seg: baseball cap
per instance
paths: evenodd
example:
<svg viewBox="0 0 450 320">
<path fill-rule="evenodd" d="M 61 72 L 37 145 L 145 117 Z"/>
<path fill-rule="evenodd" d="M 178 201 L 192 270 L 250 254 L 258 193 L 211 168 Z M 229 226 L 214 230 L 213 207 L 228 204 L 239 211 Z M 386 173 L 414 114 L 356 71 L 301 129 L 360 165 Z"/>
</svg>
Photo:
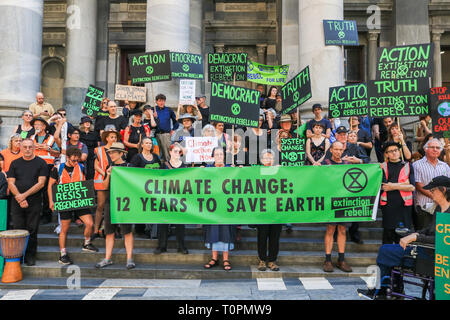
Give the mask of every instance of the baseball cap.
<svg viewBox="0 0 450 320">
<path fill-rule="evenodd" d="M 429 190 L 440 186 L 448 188 L 450 188 L 450 178 L 445 176 L 440 176 L 433 178 L 431 182 L 422 188 L 426 189 L 424 190 Z"/>
<path fill-rule="evenodd" d="M 339 126 L 336 130 L 336 132 L 337 134 L 342 133 L 347 133 L 348 131 L 346 127 L 344 126 Z"/>
</svg>

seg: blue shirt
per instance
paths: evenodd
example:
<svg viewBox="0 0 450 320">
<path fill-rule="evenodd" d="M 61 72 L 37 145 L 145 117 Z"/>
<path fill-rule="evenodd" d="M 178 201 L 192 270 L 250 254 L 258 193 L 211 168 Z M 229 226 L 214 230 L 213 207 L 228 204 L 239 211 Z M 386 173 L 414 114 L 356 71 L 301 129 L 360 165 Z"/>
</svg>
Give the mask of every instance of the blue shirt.
<svg viewBox="0 0 450 320">
<path fill-rule="evenodd" d="M 171 130 L 175 130 L 178 128 L 179 124 L 176 120 L 176 116 L 174 112 L 172 110 L 165 106 L 161 110 L 158 106 L 154 106 L 157 113 L 158 118 L 160 122 L 157 128 L 157 133 L 170 133 Z M 172 121 L 173 129 L 171 126 L 171 120 Z"/>
</svg>

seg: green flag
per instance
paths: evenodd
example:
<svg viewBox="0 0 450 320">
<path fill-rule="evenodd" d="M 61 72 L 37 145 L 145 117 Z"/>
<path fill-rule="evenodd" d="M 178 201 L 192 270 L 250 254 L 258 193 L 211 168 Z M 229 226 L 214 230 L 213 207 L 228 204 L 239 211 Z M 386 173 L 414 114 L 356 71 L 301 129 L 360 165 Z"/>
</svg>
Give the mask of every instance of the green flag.
<svg viewBox="0 0 450 320">
<path fill-rule="evenodd" d="M 281 86 L 285 84 L 289 69 L 289 65 L 272 66 L 260 64 L 252 61 L 248 61 L 247 66 L 247 81 L 268 85 Z"/>
<path fill-rule="evenodd" d="M 435 244 L 435 291 L 437 300 L 450 300 L 450 226 L 450 214 L 438 212 L 436 218 L 436 231 L 435 235 L 436 237 Z"/>
</svg>

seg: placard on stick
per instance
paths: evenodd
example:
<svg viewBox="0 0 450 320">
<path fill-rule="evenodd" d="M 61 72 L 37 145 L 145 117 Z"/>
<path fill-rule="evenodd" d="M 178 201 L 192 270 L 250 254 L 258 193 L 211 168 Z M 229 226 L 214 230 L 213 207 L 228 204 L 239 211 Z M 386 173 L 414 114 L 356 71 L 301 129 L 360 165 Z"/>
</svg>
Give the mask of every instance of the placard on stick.
<svg viewBox="0 0 450 320">
<path fill-rule="evenodd" d="M 150 52 L 135 54 L 129 54 L 128 57 L 132 84 L 146 83 L 155 82 L 168 81 L 172 80 L 170 53 L 168 49 L 163 51 Z"/>
<path fill-rule="evenodd" d="M 175 78 L 198 79 L 204 79 L 204 74 L 203 59 L 202 55 L 188 53 L 170 52 L 172 77 Z"/>
<path fill-rule="evenodd" d="M 437 87 L 435 88 L 431 88 L 431 92 L 430 96 L 431 100 L 431 110 L 432 126 L 433 136 L 437 138 L 450 138 L 450 87 Z"/>
<path fill-rule="evenodd" d="M 55 211 L 62 212 L 96 207 L 94 183 L 93 180 L 85 180 L 87 181 L 74 182 L 62 184 L 54 184 L 52 188 L 54 207 L 55 205 Z"/>
<path fill-rule="evenodd" d="M 333 118 L 368 115 L 367 100 L 367 87 L 365 83 L 361 83 L 363 84 L 358 84 L 346 86 L 333 87 L 329 89 L 329 118 Z"/>
<path fill-rule="evenodd" d="M 247 81 L 247 61 L 248 57 L 247 53 L 209 53 L 208 56 L 208 82 L 222 82 L 243 81 Z"/>
<path fill-rule="evenodd" d="M 299 73 L 292 79 L 282 87 L 282 113 L 285 114 L 290 112 L 298 107 L 304 103 L 312 97 L 311 85 L 310 70 L 308 66 Z"/>
<path fill-rule="evenodd" d="M 196 104 L 195 93 L 195 86 L 196 88 L 195 80 L 190 80 L 182 79 L 179 86 L 180 92 L 179 103 L 183 105 L 194 105 Z"/>
<path fill-rule="evenodd" d="M 305 150 L 305 140 L 298 138 L 289 138 L 285 139 L 281 139 L 281 143 L 280 166 L 303 166 L 306 157 Z"/>
<path fill-rule="evenodd" d="M 89 85 L 82 108 L 82 112 L 86 115 L 95 117 L 100 110 L 101 108 L 101 103 L 103 98 L 104 92 L 104 90 L 98 87 L 91 85 Z"/>
<path fill-rule="evenodd" d="M 139 102 L 146 102 L 147 100 L 146 91 L 146 87 L 133 86 L 129 86 L 116 84 L 115 89 L 115 100 L 123 100 Z"/>
<path fill-rule="evenodd" d="M 325 39 L 325 45 L 330 45 L 353 46 L 358 46 L 359 44 L 357 25 L 356 21 L 338 20 L 323 20 L 324 33 Z"/>
<path fill-rule="evenodd" d="M 187 153 L 186 156 L 186 163 L 193 163 L 212 162 L 215 160 L 212 156 L 212 150 L 218 146 L 218 141 L 217 137 L 185 137 Z"/>
</svg>

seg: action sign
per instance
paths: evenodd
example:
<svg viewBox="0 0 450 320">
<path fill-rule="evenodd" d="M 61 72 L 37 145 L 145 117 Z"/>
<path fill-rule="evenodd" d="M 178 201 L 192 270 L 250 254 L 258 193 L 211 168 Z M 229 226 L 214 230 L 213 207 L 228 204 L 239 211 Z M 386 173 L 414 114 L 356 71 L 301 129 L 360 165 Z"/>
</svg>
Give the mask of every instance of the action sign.
<svg viewBox="0 0 450 320">
<path fill-rule="evenodd" d="M 212 152 L 214 148 L 218 146 L 218 141 L 217 137 L 185 137 L 184 139 L 186 143 L 185 145 L 187 150 L 186 155 L 186 163 L 193 163 L 212 162 L 215 160 L 212 156 Z"/>
<path fill-rule="evenodd" d="M 298 107 L 304 103 L 312 97 L 311 86 L 310 72 L 309 66 L 304 69 L 286 84 L 281 88 L 282 94 L 282 113 L 285 114 L 290 112 Z"/>
<path fill-rule="evenodd" d="M 378 48 L 377 57 L 378 55 L 377 62 L 376 79 L 382 80 L 389 79 L 404 79 L 425 78 L 432 77 L 433 69 L 433 55 L 434 47 L 430 44 L 417 44 L 419 45 L 400 46 L 392 47 Z"/>
<path fill-rule="evenodd" d="M 259 102 L 260 92 L 256 90 L 221 83 L 213 82 L 211 85 L 211 96 L 210 117 L 210 121 L 220 122 L 249 127 L 258 127 L 258 123 L 260 111 Z"/>
<path fill-rule="evenodd" d="M 333 87 L 329 89 L 329 118 L 333 118 L 368 115 L 367 98 L 367 87 L 365 83 L 361 83 L 363 84 L 358 84 L 345 86 Z"/>
<path fill-rule="evenodd" d="M 247 68 L 247 81 L 253 82 L 261 84 L 270 85 L 281 86 L 285 84 L 289 69 L 289 65 L 273 66 L 265 65 L 250 61 L 248 61 Z"/>
<path fill-rule="evenodd" d="M 195 80 L 180 80 L 180 92 L 179 103 L 183 105 L 194 105 L 196 104 L 195 93 Z"/>
<path fill-rule="evenodd" d="M 115 89 L 115 100 L 123 100 L 139 102 L 146 102 L 147 100 L 146 91 L 146 87 L 132 86 L 120 85 L 116 84 Z"/>
<path fill-rule="evenodd" d="M 203 59 L 202 55 L 186 53 L 170 52 L 171 64 L 172 78 L 202 79 L 204 78 L 204 74 Z"/>
<path fill-rule="evenodd" d="M 54 184 L 52 188 L 54 206 L 54 210 L 59 212 L 70 211 L 88 208 L 92 208 L 96 206 L 95 197 L 95 193 L 94 184 L 93 180 L 88 180 L 86 181 L 74 182 L 62 184 Z"/>
<path fill-rule="evenodd" d="M 305 150 L 305 140 L 298 138 L 290 138 L 286 139 L 281 139 L 281 143 L 280 166 L 303 166 L 306 157 Z"/>
<path fill-rule="evenodd" d="M 354 46 L 358 46 L 359 44 L 358 34 L 356 21 L 336 20 L 323 20 L 324 33 L 325 37 L 325 45 L 331 45 Z"/>
<path fill-rule="evenodd" d="M 435 291 L 437 300 L 450 300 L 450 262 L 450 214 L 446 213 L 436 212 L 435 253 Z"/>
<path fill-rule="evenodd" d="M 168 49 L 164 51 L 151 52 L 136 54 L 129 54 L 128 57 L 132 84 L 166 81 L 172 80 L 170 53 Z"/>
<path fill-rule="evenodd" d="M 437 138 L 450 138 L 450 87 L 438 87 L 431 89 L 431 110 L 432 126 L 433 136 Z"/>
<path fill-rule="evenodd" d="M 243 81 L 247 81 L 247 53 L 209 53 L 208 56 L 208 82 L 222 82 Z"/>
<path fill-rule="evenodd" d="M 104 94 L 104 90 L 100 88 L 93 86 L 94 85 L 89 85 L 82 108 L 82 112 L 87 115 L 95 117 L 100 110 L 101 108 L 101 104 L 103 97 Z"/>
<path fill-rule="evenodd" d="M 376 217 L 378 197 L 382 179 L 382 172 L 378 164 L 360 165 L 281 167 L 271 167 L 257 166 L 253 167 L 195 168 L 182 168 L 175 170 L 148 170 L 130 167 L 113 167 L 111 178 L 111 223 L 139 223 L 202 224 L 270 224 L 375 221 Z"/>
<path fill-rule="evenodd" d="M 417 79 L 387 80 L 381 80 L 369 81 L 367 85 L 369 117 L 394 117 L 417 116 L 425 115 L 429 114 L 429 78 L 419 78 Z"/>
</svg>

